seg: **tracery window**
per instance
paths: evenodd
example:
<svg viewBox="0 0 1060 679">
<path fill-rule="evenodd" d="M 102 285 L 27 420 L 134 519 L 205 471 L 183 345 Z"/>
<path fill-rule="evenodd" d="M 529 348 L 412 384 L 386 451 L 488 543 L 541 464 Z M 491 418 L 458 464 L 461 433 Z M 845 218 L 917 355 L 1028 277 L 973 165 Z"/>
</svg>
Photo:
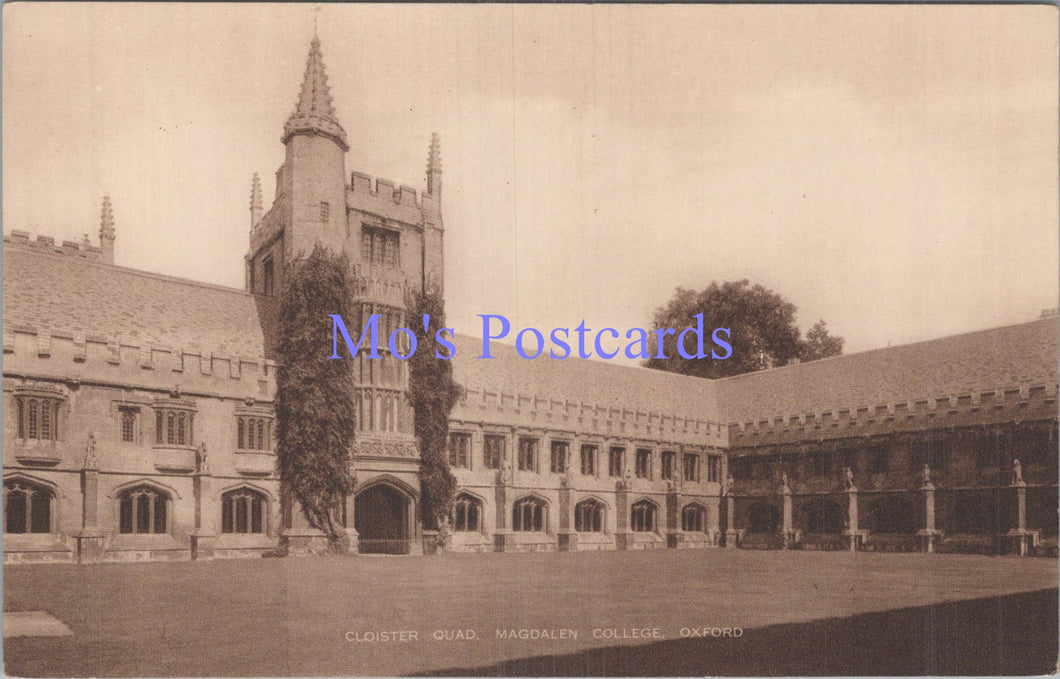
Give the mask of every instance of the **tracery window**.
<svg viewBox="0 0 1060 679">
<path fill-rule="evenodd" d="M 685 506 L 682 512 L 682 530 L 686 532 L 703 532 L 704 520 L 704 510 L 703 506 L 694 503 Z"/>
<path fill-rule="evenodd" d="M 10 479 L 3 483 L 4 503 L 4 533 L 25 534 L 39 534 L 52 532 L 52 508 L 54 500 L 54 493 L 44 486 L 21 479 Z"/>
<path fill-rule="evenodd" d="M 482 506 L 480 501 L 465 493 L 461 493 L 454 501 L 451 519 L 452 530 L 458 532 L 481 532 L 481 513 Z"/>
<path fill-rule="evenodd" d="M 30 440 L 53 441 L 60 439 L 60 409 L 63 402 L 60 397 L 50 397 L 38 395 L 15 395 L 18 423 L 18 438 Z"/>
<path fill-rule="evenodd" d="M 647 500 L 642 500 L 633 504 L 631 511 L 631 526 L 633 531 L 638 532 L 654 532 L 656 529 L 656 515 L 657 511 L 655 505 Z"/>
<path fill-rule="evenodd" d="M 272 423 L 271 418 L 256 416 L 239 415 L 237 419 L 237 450 L 255 450 L 266 451 L 271 450 Z"/>
<path fill-rule="evenodd" d="M 543 501 L 534 497 L 527 497 L 516 502 L 513 507 L 513 531 L 522 532 L 540 532 L 545 530 L 546 520 L 545 514 L 547 508 Z"/>
<path fill-rule="evenodd" d="M 160 445 L 173 445 L 188 446 L 193 445 L 193 421 L 194 413 L 187 410 L 163 407 L 157 407 L 155 411 L 155 444 Z"/>
<path fill-rule="evenodd" d="M 603 522 L 604 506 L 598 501 L 594 499 L 586 499 L 576 504 L 575 509 L 575 530 L 578 532 L 601 532 L 603 529 Z"/>
<path fill-rule="evenodd" d="M 266 520 L 267 500 L 263 494 L 248 488 L 239 488 L 222 494 L 222 533 L 262 534 L 266 532 Z"/>
<path fill-rule="evenodd" d="M 146 484 L 123 491 L 119 497 L 119 532 L 125 534 L 160 534 L 168 532 L 169 497 L 167 493 Z"/>
</svg>

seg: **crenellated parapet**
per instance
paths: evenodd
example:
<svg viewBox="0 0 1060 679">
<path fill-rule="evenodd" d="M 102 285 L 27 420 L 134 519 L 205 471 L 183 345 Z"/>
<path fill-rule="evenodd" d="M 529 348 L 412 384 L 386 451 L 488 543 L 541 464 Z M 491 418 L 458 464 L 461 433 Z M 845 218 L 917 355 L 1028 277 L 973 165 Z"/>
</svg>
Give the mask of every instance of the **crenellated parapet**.
<svg viewBox="0 0 1060 679">
<path fill-rule="evenodd" d="M 385 179 L 374 179 L 369 175 L 353 171 L 347 193 L 347 200 L 349 208 L 413 226 L 421 226 L 424 220 L 424 206 L 416 189 L 406 185 L 395 185 L 392 181 Z"/>
<path fill-rule="evenodd" d="M 31 250 L 65 255 L 85 259 L 91 261 L 103 261 L 103 251 L 101 247 L 91 245 L 86 241 L 79 242 L 66 240 L 57 245 L 53 237 L 39 235 L 34 238 L 26 231 L 18 230 L 13 230 L 10 234 L 3 236 L 3 244 L 5 248 L 9 247 L 26 248 Z"/>
<path fill-rule="evenodd" d="M 478 422 L 516 427 L 544 428 L 551 430 L 576 432 L 608 438 L 652 440 L 723 448 L 728 445 L 728 429 L 719 423 L 706 418 L 694 417 L 677 413 L 557 398 L 515 391 L 481 389 L 474 386 L 466 388 L 451 417 L 462 422 Z"/>
<path fill-rule="evenodd" d="M 866 436 L 908 430 L 923 431 L 971 426 L 981 424 L 1050 418 L 1055 420 L 1058 384 L 1046 383 L 1002 386 L 960 394 L 914 398 L 904 401 L 872 404 L 839 406 L 816 412 L 777 415 L 772 418 L 756 421 L 736 422 L 729 424 L 729 440 L 732 448 L 751 447 L 811 439 L 816 440 Z"/>
<path fill-rule="evenodd" d="M 79 384 L 90 383 L 121 385 L 170 392 L 176 384 L 184 392 L 213 396 L 270 400 L 275 391 L 276 362 L 259 357 L 233 356 L 193 347 L 183 348 L 152 346 L 130 337 L 113 338 L 42 332 L 23 326 L 5 326 L 3 333 L 4 375 Z"/>
</svg>

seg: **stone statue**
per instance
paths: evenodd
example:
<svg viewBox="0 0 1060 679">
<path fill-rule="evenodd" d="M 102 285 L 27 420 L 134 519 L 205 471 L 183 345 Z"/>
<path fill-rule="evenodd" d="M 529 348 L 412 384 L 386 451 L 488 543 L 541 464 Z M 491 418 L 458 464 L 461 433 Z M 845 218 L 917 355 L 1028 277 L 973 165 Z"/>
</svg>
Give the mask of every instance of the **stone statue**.
<svg viewBox="0 0 1060 679">
<path fill-rule="evenodd" d="M 852 468 L 849 466 L 844 467 L 845 482 L 848 489 L 854 488 L 854 476 Z"/>
<path fill-rule="evenodd" d="M 923 468 L 923 483 L 926 485 L 931 483 L 931 470 L 929 465 L 925 464 Z"/>
<path fill-rule="evenodd" d="M 511 483 L 512 477 L 512 468 L 509 462 L 506 460 L 502 462 L 501 469 L 501 482 L 506 485 Z"/>
<path fill-rule="evenodd" d="M 1013 459 L 1013 484 L 1021 484 L 1025 482 L 1022 475 L 1022 468 L 1019 459 Z"/>
<path fill-rule="evenodd" d="M 625 488 L 628 490 L 632 488 L 633 482 L 633 475 L 629 469 L 625 470 L 624 482 Z"/>
<path fill-rule="evenodd" d="M 91 432 L 88 437 L 84 462 L 84 468 L 89 469 L 98 469 L 98 461 L 96 453 L 96 432 Z"/>
<path fill-rule="evenodd" d="M 724 492 L 726 495 L 731 494 L 732 488 L 735 482 L 734 478 L 732 474 L 728 474 L 725 480 L 724 485 Z"/>
<path fill-rule="evenodd" d="M 205 442 L 200 444 L 200 446 L 197 455 L 198 469 L 200 473 L 204 473 L 208 472 L 207 449 Z"/>
<path fill-rule="evenodd" d="M 786 491 L 789 487 L 788 482 L 788 476 L 786 471 L 782 471 L 781 476 L 781 489 Z"/>
</svg>

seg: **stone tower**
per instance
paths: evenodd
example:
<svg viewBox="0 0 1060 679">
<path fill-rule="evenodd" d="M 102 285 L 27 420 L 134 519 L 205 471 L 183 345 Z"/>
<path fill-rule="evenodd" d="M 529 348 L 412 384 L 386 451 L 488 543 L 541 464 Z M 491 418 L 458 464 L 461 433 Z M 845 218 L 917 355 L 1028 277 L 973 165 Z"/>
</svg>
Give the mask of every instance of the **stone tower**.
<svg viewBox="0 0 1060 679">
<path fill-rule="evenodd" d="M 425 192 L 355 171 L 345 180 L 345 153 L 350 149 L 347 134 L 337 117 L 328 87 L 319 38 L 312 38 L 296 109 L 285 122 L 281 138 L 286 150 L 285 161 L 276 173 L 276 191 L 271 207 L 263 211 L 259 178 L 253 177 L 250 198 L 251 225 L 245 289 L 260 297 L 275 297 L 281 292 L 285 267 L 310 254 L 317 243 L 348 256 L 354 282 L 353 317 L 344 319 L 351 335 L 356 338 L 373 315 L 378 317 L 380 359 L 366 358 L 367 350 L 355 358 L 354 400 L 357 411 L 357 430 L 354 457 L 361 489 L 348 503 L 347 516 L 356 515 L 363 549 L 385 544 L 387 549 L 404 540 L 414 550 L 418 539 L 419 456 L 413 432 L 412 411 L 407 402 L 408 363 L 389 354 L 387 338 L 397 327 L 409 327 L 405 303 L 410 290 L 443 290 L 440 139 L 435 133 L 429 142 Z M 391 494 L 387 501 L 371 500 L 381 494 Z M 379 515 L 384 504 L 391 514 Z"/>
</svg>

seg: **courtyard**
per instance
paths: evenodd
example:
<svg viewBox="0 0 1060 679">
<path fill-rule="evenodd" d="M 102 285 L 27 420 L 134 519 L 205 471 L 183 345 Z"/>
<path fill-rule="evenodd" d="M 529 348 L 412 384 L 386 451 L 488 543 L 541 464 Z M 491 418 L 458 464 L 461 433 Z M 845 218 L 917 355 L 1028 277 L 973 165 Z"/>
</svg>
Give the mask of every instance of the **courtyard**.
<svg viewBox="0 0 1060 679">
<path fill-rule="evenodd" d="M 10 613 L 45 612 L 72 632 L 62 636 L 7 636 L 4 640 L 5 671 L 15 676 L 76 676 L 385 675 L 440 674 L 511 676 L 573 675 L 1050 674 L 1057 662 L 1057 563 L 1055 559 L 948 555 L 729 550 L 663 550 L 638 552 L 519 554 L 448 554 L 431 557 L 344 557 L 83 565 L 4 566 L 5 629 Z"/>
</svg>

